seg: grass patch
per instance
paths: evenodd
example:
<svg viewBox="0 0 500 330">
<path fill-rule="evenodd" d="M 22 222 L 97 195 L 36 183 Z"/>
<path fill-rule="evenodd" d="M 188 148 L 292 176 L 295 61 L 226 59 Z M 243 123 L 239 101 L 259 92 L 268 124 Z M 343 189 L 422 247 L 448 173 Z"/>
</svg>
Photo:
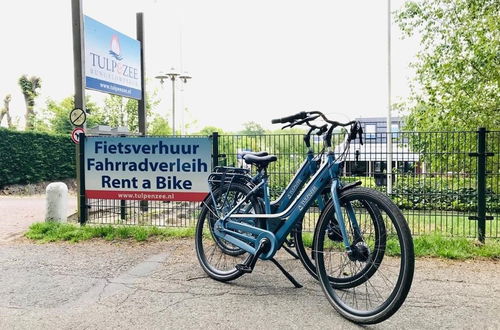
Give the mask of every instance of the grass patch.
<svg viewBox="0 0 500 330">
<path fill-rule="evenodd" d="M 419 236 L 413 238 L 415 254 L 418 257 L 427 256 L 440 257 L 450 259 L 465 259 L 477 257 L 497 259 L 500 259 L 500 240 L 492 239 L 487 240 L 485 245 L 479 244 L 475 240 L 471 239 L 455 237 L 447 237 L 437 234 L 431 234 L 427 235 Z"/>
<path fill-rule="evenodd" d="M 488 239 L 484 245 L 478 244 L 476 240 L 464 238 L 444 236 L 436 233 L 425 235 L 413 237 L 415 257 L 436 257 L 448 259 L 454 259 L 461 260 L 473 258 L 477 258 L 500 259 L 500 240 L 496 239 Z M 400 250 L 398 242 L 394 237 L 387 238 L 385 254 L 391 256 L 400 255 Z M 303 233 L 303 242 L 307 247 L 312 248 L 313 238 L 313 233 Z M 333 246 L 338 249 L 342 249 L 342 243 L 335 243 Z M 368 244 L 373 246 L 373 242 Z"/>
<path fill-rule="evenodd" d="M 31 225 L 25 235 L 29 239 L 41 242 L 47 242 L 64 241 L 77 242 L 87 240 L 94 238 L 101 238 L 109 241 L 125 239 L 133 239 L 137 241 L 145 241 L 150 238 L 157 237 L 163 239 L 190 237 L 194 237 L 194 228 L 168 228 L 128 226 L 82 226 L 71 224 L 64 224 L 52 222 L 42 222 Z"/>
<path fill-rule="evenodd" d="M 66 241 L 77 242 L 95 238 L 99 238 L 111 241 L 115 240 L 132 239 L 139 241 L 145 241 L 154 237 L 161 239 L 182 238 L 194 238 L 195 227 L 179 228 L 169 228 L 126 226 L 83 226 L 50 222 L 42 222 L 31 225 L 25 236 L 30 239 L 42 242 Z M 500 259 L 500 239 L 489 239 L 484 246 L 471 239 L 456 237 L 449 237 L 434 233 L 427 235 L 417 236 L 413 238 L 415 254 L 418 257 L 436 257 L 461 260 L 472 258 Z M 399 245 L 396 239 L 389 237 L 386 244 L 386 255 L 399 255 Z M 311 247 L 313 239 L 312 233 L 303 233 L 303 241 L 306 246 Z M 341 248 L 341 242 L 338 247 Z"/>
<path fill-rule="evenodd" d="M 477 221 L 471 221 L 467 218 L 472 214 L 469 212 L 458 212 L 439 210 L 402 210 L 408 224 L 412 233 L 416 235 L 431 235 L 435 232 L 443 233 L 444 236 L 465 237 L 477 237 Z M 322 212 L 317 211 L 308 211 L 304 217 L 304 221 L 303 228 L 309 231 L 314 231 L 315 226 Z M 500 227 L 500 218 L 496 217 L 491 221 L 486 221 L 486 225 L 485 232 L 487 237 L 495 237 Z"/>
</svg>

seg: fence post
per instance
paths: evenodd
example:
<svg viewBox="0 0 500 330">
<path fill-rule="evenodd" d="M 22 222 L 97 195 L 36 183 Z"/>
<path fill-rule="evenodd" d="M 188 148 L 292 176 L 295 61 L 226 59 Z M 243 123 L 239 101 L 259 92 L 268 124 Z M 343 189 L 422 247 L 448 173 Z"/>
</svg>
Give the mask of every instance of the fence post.
<svg viewBox="0 0 500 330">
<path fill-rule="evenodd" d="M 214 167 L 218 166 L 219 150 L 218 142 L 219 136 L 218 132 L 213 132 L 212 135 L 212 151 L 213 167 Z"/>
<path fill-rule="evenodd" d="M 477 211 L 478 221 L 478 238 L 480 242 L 484 243 L 485 239 L 485 231 L 486 201 L 486 129 L 482 127 L 478 131 L 478 175 L 477 180 L 478 198 Z"/>
<path fill-rule="evenodd" d="M 486 160 L 488 156 L 492 156 L 494 153 L 486 153 L 486 136 L 487 132 L 486 128 L 482 127 L 478 129 L 478 140 L 477 153 L 471 153 L 468 155 L 477 157 L 477 216 L 471 216 L 469 219 L 478 221 L 478 239 L 481 243 L 485 243 L 486 220 L 490 220 L 493 218 L 486 215 Z"/>
</svg>

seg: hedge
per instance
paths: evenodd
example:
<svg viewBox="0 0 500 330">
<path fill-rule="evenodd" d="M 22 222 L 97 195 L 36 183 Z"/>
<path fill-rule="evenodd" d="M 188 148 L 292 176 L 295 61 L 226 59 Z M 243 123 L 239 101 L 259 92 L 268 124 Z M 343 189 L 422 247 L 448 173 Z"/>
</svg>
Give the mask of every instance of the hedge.
<svg viewBox="0 0 500 330">
<path fill-rule="evenodd" d="M 34 132 L 19 132 L 0 128 L 0 188 L 6 185 L 13 184 L 22 184 L 71 178 L 76 177 L 75 166 L 75 146 L 72 142 L 69 135 L 58 135 Z"/>
</svg>

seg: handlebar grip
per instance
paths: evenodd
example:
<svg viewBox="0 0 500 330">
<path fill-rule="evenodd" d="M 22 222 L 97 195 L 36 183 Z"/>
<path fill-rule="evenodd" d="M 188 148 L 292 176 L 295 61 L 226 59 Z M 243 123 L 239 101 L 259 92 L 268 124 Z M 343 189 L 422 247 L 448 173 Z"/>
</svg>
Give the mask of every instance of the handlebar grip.
<svg viewBox="0 0 500 330">
<path fill-rule="evenodd" d="M 272 124 L 280 123 L 284 123 L 293 122 L 294 120 L 301 119 L 305 119 L 307 116 L 307 112 L 304 112 L 304 111 L 294 115 L 277 119 L 273 119 L 272 122 Z"/>
<path fill-rule="evenodd" d="M 305 118 L 298 121 L 293 121 L 290 126 L 291 127 L 298 126 L 296 125 L 301 125 L 307 122 L 312 121 L 318 118 L 319 117 L 317 114 L 316 116 L 308 117 Z"/>
</svg>

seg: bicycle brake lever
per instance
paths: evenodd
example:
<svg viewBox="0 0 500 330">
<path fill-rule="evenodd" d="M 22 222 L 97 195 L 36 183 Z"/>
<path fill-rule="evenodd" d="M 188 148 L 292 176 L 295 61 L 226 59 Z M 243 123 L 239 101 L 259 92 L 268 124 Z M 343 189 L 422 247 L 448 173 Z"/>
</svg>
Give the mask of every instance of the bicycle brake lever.
<svg viewBox="0 0 500 330">
<path fill-rule="evenodd" d="M 323 135 L 328 129 L 328 125 L 324 124 L 326 125 L 321 126 L 316 134 L 319 136 Z"/>
<path fill-rule="evenodd" d="M 360 144 L 363 145 L 363 140 L 362 136 L 363 132 L 363 129 L 361 125 L 359 125 L 358 133 L 359 141 L 360 139 Z"/>
</svg>

